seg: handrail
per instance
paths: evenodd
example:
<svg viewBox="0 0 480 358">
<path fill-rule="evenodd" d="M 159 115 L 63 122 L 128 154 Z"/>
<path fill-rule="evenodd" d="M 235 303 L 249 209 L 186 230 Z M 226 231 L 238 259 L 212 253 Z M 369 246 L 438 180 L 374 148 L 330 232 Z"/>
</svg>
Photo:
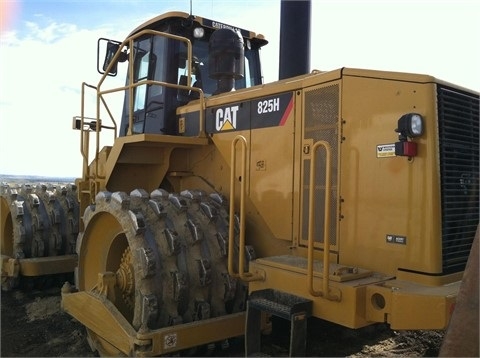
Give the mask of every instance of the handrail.
<svg viewBox="0 0 480 358">
<path fill-rule="evenodd" d="M 107 104 L 104 99 L 97 96 L 97 118 L 85 117 L 85 89 L 88 88 L 94 89 L 98 93 L 98 88 L 83 82 L 81 90 L 81 104 L 80 127 L 81 132 L 80 147 L 81 154 L 83 158 L 83 176 L 84 180 L 98 178 L 102 179 L 105 177 L 98 174 L 98 160 L 100 136 L 100 132 L 102 128 L 113 130 L 113 139 L 116 140 L 117 124 Z M 95 122 L 96 142 L 96 149 L 95 156 L 96 164 L 94 173 L 90 173 L 89 162 L 90 131 L 92 129 L 85 130 L 85 119 L 90 119 Z M 100 99 L 103 104 L 114 126 L 103 126 L 100 117 Z"/>
<path fill-rule="evenodd" d="M 245 206 L 246 184 L 247 150 L 247 141 L 245 137 L 241 135 L 237 135 L 233 140 L 231 146 L 231 161 L 230 184 L 229 220 L 228 260 L 228 271 L 231 276 L 242 280 L 248 282 L 252 281 L 263 280 L 263 276 L 249 272 L 245 272 L 244 264 L 245 258 Z M 241 144 L 241 161 L 240 191 L 239 246 L 239 261 L 238 274 L 234 269 L 234 239 L 235 235 L 234 231 L 235 227 L 235 189 L 236 167 L 236 145 L 240 142 Z"/>
<path fill-rule="evenodd" d="M 99 184 L 97 179 L 105 179 L 105 175 L 100 175 L 99 170 L 100 138 L 101 128 L 113 129 L 114 133 L 114 141 L 117 136 L 117 124 L 111 111 L 106 102 L 104 95 L 121 91 L 129 90 L 129 118 L 128 135 L 132 135 L 133 121 L 133 92 L 136 87 L 142 85 L 155 85 L 197 92 L 199 93 L 199 130 L 198 137 L 205 138 L 205 97 L 202 89 L 191 86 L 191 66 L 187 66 L 187 85 L 181 85 L 161 81 L 147 80 L 134 82 L 134 76 L 130 75 L 128 84 L 124 86 L 105 90 L 101 90 L 101 87 L 115 63 L 118 62 L 121 51 L 127 45 L 131 49 L 129 55 L 129 73 L 133 74 L 134 57 L 135 53 L 133 40 L 146 35 L 161 36 L 186 43 L 187 51 L 187 58 L 190 64 L 193 58 L 193 53 L 191 41 L 184 37 L 157 31 L 147 29 L 139 32 L 126 39 L 119 45 L 119 49 L 113 57 L 99 81 L 97 87 L 82 82 L 81 107 L 81 139 L 80 148 L 83 159 L 83 178 L 93 183 L 95 193 L 92 194 L 92 185 L 90 185 L 90 196 L 95 197 Z M 91 173 L 89 165 L 90 130 L 84 130 L 85 108 L 85 86 L 96 90 L 96 118 L 92 118 L 96 123 L 95 130 L 96 134 L 95 153 L 95 160 L 94 173 Z M 102 103 L 114 127 L 101 126 L 100 114 Z"/>
<path fill-rule="evenodd" d="M 118 60 L 120 56 L 121 50 L 123 47 L 127 46 L 131 49 L 129 53 L 129 68 L 128 73 L 133 74 L 134 72 L 134 60 L 133 41 L 136 39 L 145 35 L 161 36 L 180 41 L 185 42 L 187 47 L 187 58 L 190 65 L 192 62 L 193 54 L 191 41 L 184 37 L 176 35 L 153 30 L 147 29 L 135 34 L 126 39 L 119 45 L 119 49 L 110 62 L 102 76 L 98 84 L 99 90 L 113 66 Z M 132 135 L 133 121 L 133 89 L 138 83 L 145 84 L 145 81 L 134 83 L 134 76 L 130 74 L 129 79 L 129 84 L 123 88 L 129 90 L 129 118 L 128 135 Z M 187 66 L 187 87 L 191 90 L 191 66 Z"/>
<path fill-rule="evenodd" d="M 90 176 L 88 164 L 89 150 L 89 134 L 84 132 L 85 114 L 85 87 L 91 88 L 96 90 L 96 87 L 88 84 L 86 82 L 82 82 L 81 93 L 81 105 L 80 124 L 80 128 L 81 133 L 80 140 L 80 151 L 83 158 L 83 168 L 82 172 L 84 181 Z"/>
<path fill-rule="evenodd" d="M 318 141 L 312 146 L 310 163 L 309 202 L 308 229 L 308 256 L 307 275 L 308 289 L 310 294 L 315 297 L 324 297 L 330 300 L 338 301 L 339 297 L 330 293 L 329 282 L 329 272 L 330 260 L 329 256 L 330 246 L 330 205 L 331 183 L 331 148 L 328 142 L 324 141 Z M 324 230 L 323 275 L 323 289 L 319 291 L 315 290 L 313 282 L 314 260 L 314 236 L 315 202 L 314 198 L 316 173 L 316 154 L 317 150 L 320 146 L 324 146 L 326 155 L 325 176 L 324 223 Z"/>
<path fill-rule="evenodd" d="M 199 99 L 201 104 L 199 114 L 199 130 L 198 137 L 206 138 L 205 129 L 205 115 L 203 110 L 205 109 L 205 96 L 203 90 L 200 88 L 194 87 L 190 87 L 187 85 L 180 85 L 175 83 L 171 83 L 162 81 L 148 80 L 143 80 L 136 83 L 97 92 L 101 98 L 104 103 L 103 95 L 122 91 L 144 85 L 155 85 L 185 90 L 190 90 L 199 93 Z"/>
</svg>

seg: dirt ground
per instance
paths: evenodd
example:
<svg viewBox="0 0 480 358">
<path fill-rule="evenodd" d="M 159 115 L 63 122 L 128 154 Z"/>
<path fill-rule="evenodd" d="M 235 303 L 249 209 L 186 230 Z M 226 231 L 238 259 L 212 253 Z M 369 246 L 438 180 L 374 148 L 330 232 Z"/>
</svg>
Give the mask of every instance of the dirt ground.
<svg viewBox="0 0 480 358">
<path fill-rule="evenodd" d="M 60 283 L 53 287 L 40 290 L 35 288 L 21 289 L 1 293 L 1 357 L 9 357 L 54 357 L 58 356 L 71 357 L 86 357 L 97 356 L 91 350 L 87 342 L 85 330 L 82 325 L 62 311 L 60 307 Z M 388 356 L 437 356 L 443 337 L 443 331 L 394 331 L 389 329 L 387 325 L 381 324 L 357 330 L 348 329 L 316 319 L 310 319 L 308 323 L 309 331 L 307 341 L 307 356 L 373 357 Z M 273 334 L 262 338 L 262 353 L 272 356 L 288 356 L 289 326 L 285 321 L 273 319 Z M 231 341 L 230 347 L 226 349 L 217 349 L 209 354 L 213 356 L 243 356 L 243 339 L 239 338 Z"/>
</svg>

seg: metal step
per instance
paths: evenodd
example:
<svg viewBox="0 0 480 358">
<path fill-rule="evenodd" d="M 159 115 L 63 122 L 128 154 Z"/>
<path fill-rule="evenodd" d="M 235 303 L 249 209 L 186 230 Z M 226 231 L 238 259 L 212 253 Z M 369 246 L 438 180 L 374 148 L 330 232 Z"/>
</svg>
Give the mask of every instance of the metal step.
<svg viewBox="0 0 480 358">
<path fill-rule="evenodd" d="M 312 312 L 312 301 L 304 298 L 276 290 L 272 289 L 265 289 L 251 293 L 247 302 L 246 332 L 245 337 L 245 354 L 250 357 L 260 351 L 261 345 L 261 313 L 265 312 L 290 321 L 291 322 L 290 343 L 289 356 L 304 356 L 306 349 L 307 318 L 311 316 Z"/>
</svg>

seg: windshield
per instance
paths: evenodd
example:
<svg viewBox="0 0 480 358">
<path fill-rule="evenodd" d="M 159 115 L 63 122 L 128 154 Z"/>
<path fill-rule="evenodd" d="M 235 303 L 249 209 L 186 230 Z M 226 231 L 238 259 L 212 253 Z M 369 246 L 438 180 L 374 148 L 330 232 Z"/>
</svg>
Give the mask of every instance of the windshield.
<svg viewBox="0 0 480 358">
<path fill-rule="evenodd" d="M 130 92 L 126 89 L 122 120 L 119 136 L 128 134 L 130 112 L 133 116 L 132 134 L 143 133 L 177 134 L 178 130 L 175 118 L 177 108 L 199 97 L 199 91 L 184 89 L 172 86 L 180 85 L 200 88 L 206 98 L 217 92 L 217 81 L 209 77 L 209 44 L 207 35 L 201 39 L 191 38 L 193 58 L 189 62 L 186 42 L 160 35 L 145 35 L 134 41 L 133 52 L 133 75 L 127 74 L 127 86 L 132 77 L 134 87 L 132 92 L 134 101 L 129 100 Z M 236 90 L 261 84 L 262 79 L 260 69 L 259 50 L 245 45 L 244 77 L 235 81 Z M 167 84 L 146 84 L 145 81 L 155 81 Z M 129 108 L 131 102 L 134 108 Z"/>
<path fill-rule="evenodd" d="M 195 40 L 193 43 L 193 63 L 190 65 L 192 70 L 191 84 L 195 87 L 201 88 L 206 96 L 210 96 L 216 91 L 217 85 L 216 80 L 210 78 L 208 73 L 209 69 L 208 63 L 209 59 L 208 51 L 209 47 L 208 41 L 202 40 Z M 256 69 L 258 65 L 258 52 L 254 52 L 253 50 L 245 49 L 245 59 L 244 78 L 235 81 L 235 89 L 241 89 L 261 84 L 261 76 L 258 69 Z M 188 76 L 188 63 L 186 63 L 184 67 L 179 67 L 177 80 L 179 84 L 183 76 Z M 185 48 L 185 59 L 186 57 L 186 46 Z"/>
</svg>

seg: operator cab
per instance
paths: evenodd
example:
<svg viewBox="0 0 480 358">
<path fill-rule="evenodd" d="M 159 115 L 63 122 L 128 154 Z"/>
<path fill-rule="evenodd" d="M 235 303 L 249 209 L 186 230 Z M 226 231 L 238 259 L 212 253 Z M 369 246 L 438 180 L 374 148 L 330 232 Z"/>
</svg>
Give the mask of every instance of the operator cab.
<svg viewBox="0 0 480 358">
<path fill-rule="evenodd" d="M 110 61 L 118 50 L 123 52 L 117 57 L 120 62 L 133 59 L 133 67 L 130 63 L 125 86 L 130 84 L 130 76 L 133 76 L 133 91 L 125 90 L 124 104 L 119 132 L 120 136 L 143 133 L 177 135 L 176 109 L 192 100 L 198 99 L 201 92 L 167 85 L 171 84 L 200 88 L 206 98 L 215 94 L 217 89 L 217 80 L 209 76 L 209 43 L 211 35 L 218 29 L 233 29 L 243 41 L 243 61 L 239 61 L 243 68 L 244 76 L 235 80 L 235 90 L 262 84 L 262 78 L 259 51 L 267 42 L 262 35 L 214 21 L 180 12 L 172 12 L 159 16 L 141 25 L 130 34 L 129 38 L 134 36 L 134 40 L 123 47 L 117 42 L 108 40 L 106 55 L 102 73 L 106 71 Z M 133 128 L 129 131 L 129 105 L 132 104 Z M 116 75 L 116 63 L 108 71 L 110 75 Z M 189 58 L 188 43 L 185 38 L 191 42 L 192 50 L 191 59 Z M 143 30 L 151 30 L 162 32 L 154 34 Z M 143 84 L 142 81 L 156 81 Z M 133 102 L 129 97 L 133 93 Z"/>
</svg>

